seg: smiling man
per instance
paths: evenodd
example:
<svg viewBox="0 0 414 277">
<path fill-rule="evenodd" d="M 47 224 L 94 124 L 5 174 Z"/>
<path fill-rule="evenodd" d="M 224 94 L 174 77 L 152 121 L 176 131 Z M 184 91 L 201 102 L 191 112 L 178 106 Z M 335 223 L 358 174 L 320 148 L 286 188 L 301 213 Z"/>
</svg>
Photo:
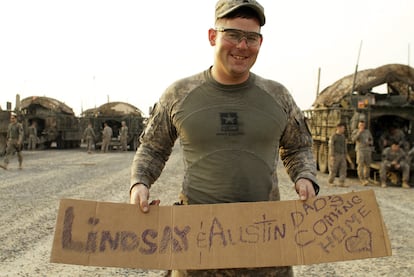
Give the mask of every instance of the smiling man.
<svg viewBox="0 0 414 277">
<path fill-rule="evenodd" d="M 265 23 L 264 8 L 254 0 L 221 0 L 216 3 L 215 27 L 208 30 L 209 43 L 214 49 L 214 63 L 210 68 L 198 74 L 175 82 L 165 92 L 157 104 L 141 137 L 141 144 L 135 155 L 131 169 L 130 203 L 140 205 L 142 212 L 149 212 L 148 200 L 150 187 L 160 175 L 177 139 L 182 146 L 185 166 L 185 172 L 179 204 L 206 204 L 279 200 L 276 167 L 279 154 L 301 200 L 305 200 L 316 195 L 319 189 L 316 179 L 316 168 L 311 149 L 312 141 L 302 113 L 285 87 L 275 81 L 264 79 L 250 71 L 258 56 L 263 40 L 261 28 Z M 292 267 L 268 268 L 255 268 L 173 271 L 172 276 L 293 276 Z"/>
</svg>

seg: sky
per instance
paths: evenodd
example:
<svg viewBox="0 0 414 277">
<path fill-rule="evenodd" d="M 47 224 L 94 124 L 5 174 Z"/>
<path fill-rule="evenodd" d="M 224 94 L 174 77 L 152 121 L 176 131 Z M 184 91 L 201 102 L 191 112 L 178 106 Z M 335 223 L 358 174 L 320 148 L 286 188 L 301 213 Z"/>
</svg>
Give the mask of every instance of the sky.
<svg viewBox="0 0 414 277">
<path fill-rule="evenodd" d="M 151 1 L 129 0 L 0 0 L 0 108 L 5 109 L 8 101 L 15 105 L 16 93 L 22 98 L 34 96 L 48 96 L 64 102 L 78 115 L 84 110 L 115 101 L 127 102 L 137 107 L 147 116 L 150 108 L 172 82 L 207 69 L 213 63 L 213 50 L 208 41 L 208 29 L 214 26 L 214 7 L 217 0 L 165 0 Z M 391 63 L 414 65 L 414 0 L 261 0 L 266 16 L 266 23 L 262 30 L 264 41 L 252 72 L 281 83 L 289 89 L 299 107 L 303 109 L 310 108 L 316 97 L 319 70 L 319 91 L 354 71 L 358 64 L 358 70 L 373 68 Z"/>
</svg>

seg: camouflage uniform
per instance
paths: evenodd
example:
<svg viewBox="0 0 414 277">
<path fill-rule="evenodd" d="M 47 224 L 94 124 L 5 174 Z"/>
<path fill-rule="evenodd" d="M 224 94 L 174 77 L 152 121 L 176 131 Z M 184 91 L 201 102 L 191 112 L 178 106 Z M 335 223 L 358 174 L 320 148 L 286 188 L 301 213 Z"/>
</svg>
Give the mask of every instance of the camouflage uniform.
<svg viewBox="0 0 414 277">
<path fill-rule="evenodd" d="M 340 133 L 336 133 L 331 136 L 329 143 L 329 158 L 330 156 L 329 165 L 329 174 L 328 183 L 332 185 L 336 176 L 339 170 L 339 182 L 340 186 L 344 186 L 346 177 L 347 165 L 346 159 L 347 151 L 347 147 L 345 135 Z"/>
<path fill-rule="evenodd" d="M 171 152 L 176 139 L 179 137 L 183 152 L 185 172 L 182 191 L 184 203 L 195 204 L 266 201 L 270 198 L 279 198 L 276 171 L 276 166 L 279 154 L 293 183 L 302 177 L 313 181 L 316 193 L 320 189 L 316 184 L 316 167 L 312 152 L 312 139 L 302 113 L 287 90 L 277 82 L 264 79 L 252 73 L 247 81 L 239 85 L 224 85 L 217 83 L 212 77 L 209 69 L 201 73 L 174 83 L 165 92 L 156 106 L 141 137 L 141 144 L 136 153 L 131 168 L 131 187 L 140 182 L 150 187 L 160 175 Z M 290 276 L 292 271 L 290 267 L 275 268 L 232 269 L 173 271 L 174 276 L 278 276 L 279 271 L 284 276 Z"/>
<path fill-rule="evenodd" d="M 112 133 L 112 128 L 107 125 L 106 125 L 103 130 L 102 133 L 102 142 L 101 151 L 103 152 L 107 152 L 109 148 L 109 145 L 112 137 L 113 131 Z"/>
<path fill-rule="evenodd" d="M 411 164 L 414 160 L 413 161 L 414 155 L 414 145 L 409 151 L 407 154 L 408 164 L 411 165 Z M 414 168 L 412 168 L 413 169 L 414 171 Z"/>
<path fill-rule="evenodd" d="M 17 154 L 20 170 L 22 167 L 23 157 L 21 151 L 22 151 L 23 135 L 23 127 L 21 123 L 16 122 L 8 124 L 7 141 L 6 154 L 4 160 L 4 165 L 1 166 L 2 168 L 7 169 L 10 159 L 15 152 L 17 152 Z"/>
<path fill-rule="evenodd" d="M 362 184 L 367 185 L 370 174 L 370 165 L 372 161 L 372 156 L 373 138 L 371 133 L 369 130 L 365 129 L 361 131 L 357 129 L 352 132 L 352 139 L 355 143 L 356 159 L 358 176 Z"/>
<path fill-rule="evenodd" d="M 407 185 L 409 178 L 410 169 L 406 159 L 407 159 L 406 153 L 403 149 L 399 148 L 394 151 L 392 147 L 388 147 L 383 150 L 382 155 L 382 160 L 380 170 L 380 176 L 381 182 L 384 187 L 386 182 L 387 176 L 387 172 L 390 170 L 397 170 L 402 172 L 402 178 L 403 184 Z"/>
<path fill-rule="evenodd" d="M 126 151 L 128 146 L 127 147 L 128 131 L 128 127 L 125 125 L 126 126 L 122 126 L 120 130 L 120 136 L 121 150 Z"/>
<path fill-rule="evenodd" d="M 83 138 L 87 145 L 87 149 L 88 153 L 91 153 L 92 147 L 95 141 L 95 133 L 92 127 L 90 126 L 88 126 L 84 131 Z"/>
<path fill-rule="evenodd" d="M 392 142 L 395 141 L 399 143 L 402 147 L 403 150 L 408 151 L 409 147 L 409 144 L 406 139 L 405 133 L 399 128 L 393 126 L 393 127 L 382 134 L 380 138 L 380 142 L 381 150 L 383 150 L 388 147 L 391 146 Z"/>
<path fill-rule="evenodd" d="M 35 126 L 33 125 L 31 125 L 28 129 L 29 136 L 28 141 L 28 149 L 30 150 L 34 150 L 36 148 L 37 142 L 37 130 Z"/>
</svg>

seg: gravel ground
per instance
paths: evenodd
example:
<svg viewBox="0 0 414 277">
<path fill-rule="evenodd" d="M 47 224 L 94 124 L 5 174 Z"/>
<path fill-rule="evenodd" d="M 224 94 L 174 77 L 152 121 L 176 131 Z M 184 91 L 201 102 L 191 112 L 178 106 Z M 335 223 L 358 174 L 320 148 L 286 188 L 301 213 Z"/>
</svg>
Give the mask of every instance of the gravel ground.
<svg viewBox="0 0 414 277">
<path fill-rule="evenodd" d="M 128 202 L 129 172 L 134 152 L 113 152 L 105 154 L 95 153 L 89 155 L 82 149 L 76 150 L 55 150 L 24 152 L 24 170 L 18 170 L 17 159 L 11 161 L 8 171 L 0 170 L 0 276 L 163 276 L 166 271 L 155 271 L 115 268 L 91 267 L 50 263 L 49 261 L 59 200 L 63 198 L 71 198 L 115 202 Z M 327 174 L 319 174 L 322 195 L 336 194 L 369 189 L 374 190 L 390 236 L 393 255 L 390 257 L 294 267 L 295 276 L 414 276 L 414 214 L 413 210 L 414 196 L 414 189 L 408 190 L 398 188 L 360 187 L 355 178 L 347 178 L 348 188 L 331 188 L 326 185 Z M 182 161 L 177 147 L 173 153 L 162 175 L 151 190 L 151 198 L 161 199 L 161 205 L 170 205 L 177 200 L 182 174 Z M 296 199 L 296 194 L 283 168 L 279 168 L 279 177 L 282 200 Z"/>
</svg>

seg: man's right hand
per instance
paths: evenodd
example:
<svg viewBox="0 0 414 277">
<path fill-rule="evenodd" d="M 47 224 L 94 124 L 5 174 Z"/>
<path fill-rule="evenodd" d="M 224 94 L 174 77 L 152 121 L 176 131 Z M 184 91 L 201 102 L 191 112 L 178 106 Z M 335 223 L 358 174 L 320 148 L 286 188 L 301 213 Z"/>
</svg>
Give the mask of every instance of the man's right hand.
<svg viewBox="0 0 414 277">
<path fill-rule="evenodd" d="M 137 184 L 131 189 L 130 196 L 130 203 L 133 204 L 138 204 L 140 207 L 141 211 L 145 213 L 149 212 L 149 206 L 148 202 L 149 196 L 149 191 L 147 187 L 145 185 L 141 184 Z"/>
</svg>

